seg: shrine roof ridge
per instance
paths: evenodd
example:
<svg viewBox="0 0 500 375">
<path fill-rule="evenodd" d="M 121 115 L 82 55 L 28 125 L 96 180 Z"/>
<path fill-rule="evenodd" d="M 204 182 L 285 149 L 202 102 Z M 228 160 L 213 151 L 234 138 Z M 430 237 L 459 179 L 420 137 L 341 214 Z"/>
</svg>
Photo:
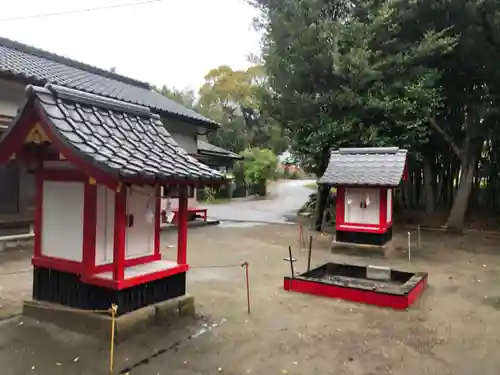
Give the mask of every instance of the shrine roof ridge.
<svg viewBox="0 0 500 375">
<path fill-rule="evenodd" d="M 29 85 L 26 88 L 26 93 L 28 97 L 33 93 L 53 94 L 57 98 L 64 100 L 69 100 L 73 102 L 97 107 L 98 108 L 141 116 L 148 117 L 160 120 L 160 116 L 152 112 L 149 107 L 134 104 L 81 91 L 58 85 L 48 83 L 44 87 Z"/>
<path fill-rule="evenodd" d="M 174 183 L 183 182 L 204 185 L 217 181 L 221 182 L 226 179 L 221 173 L 200 162 L 188 154 L 167 131 L 159 116 L 153 113 L 150 108 L 50 84 L 43 87 L 30 86 L 26 91 L 27 100 L 17 117 L 10 125 L 0 140 L 0 162 L 9 158 L 28 143 L 37 143 L 27 138 L 32 130 L 41 131 L 45 137 L 37 139 L 38 143 L 54 144 L 56 150 L 88 175 L 102 181 L 125 181 L 130 178 L 149 184 Z"/>
<path fill-rule="evenodd" d="M 400 149 L 397 147 L 360 147 L 356 148 L 341 148 L 336 151 L 332 152 L 337 152 L 341 154 L 396 154 Z"/>
<path fill-rule="evenodd" d="M 395 187 L 399 185 L 403 176 L 405 168 L 407 155 L 407 150 L 396 147 L 366 147 L 364 148 L 342 148 L 331 152 L 329 163 L 325 172 L 317 182 L 337 186 L 343 185 L 360 186 L 378 186 Z"/>
</svg>

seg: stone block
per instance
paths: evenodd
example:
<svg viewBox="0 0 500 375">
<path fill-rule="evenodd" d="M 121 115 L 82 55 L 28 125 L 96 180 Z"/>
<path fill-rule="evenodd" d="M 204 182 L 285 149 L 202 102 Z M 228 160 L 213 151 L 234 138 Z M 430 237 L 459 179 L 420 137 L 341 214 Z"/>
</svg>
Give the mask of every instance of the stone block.
<svg viewBox="0 0 500 375">
<path fill-rule="evenodd" d="M 35 319 L 41 322 L 47 322 L 68 330 L 78 332 L 101 339 L 109 339 L 111 332 L 111 325 L 112 319 L 110 314 L 103 312 L 98 312 L 69 308 L 64 306 L 46 302 L 30 300 L 23 303 L 23 315 L 27 317 Z M 117 342 L 123 341 L 148 328 L 155 325 L 172 324 L 175 320 L 195 315 L 194 297 L 189 295 L 185 295 L 176 298 L 148 306 L 117 317 L 115 323 L 115 336 Z"/>
</svg>

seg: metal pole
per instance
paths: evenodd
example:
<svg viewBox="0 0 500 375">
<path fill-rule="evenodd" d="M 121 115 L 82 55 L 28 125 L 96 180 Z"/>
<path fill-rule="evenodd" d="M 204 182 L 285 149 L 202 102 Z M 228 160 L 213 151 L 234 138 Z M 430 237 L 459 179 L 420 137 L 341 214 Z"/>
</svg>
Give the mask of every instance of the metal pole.
<svg viewBox="0 0 500 375">
<path fill-rule="evenodd" d="M 408 232 L 408 258 L 410 264 L 411 262 L 411 232 Z"/>
<path fill-rule="evenodd" d="M 246 260 L 243 264 L 243 265 L 245 268 L 245 278 L 246 282 L 247 300 L 247 304 L 248 314 L 250 315 L 250 301 L 249 282 L 249 272 L 248 270 L 249 264 Z"/>
<path fill-rule="evenodd" d="M 308 257 L 307 272 L 311 271 L 310 270 L 311 259 L 312 247 L 312 236 L 310 236 L 309 246 L 308 253 Z"/>
<path fill-rule="evenodd" d="M 290 288 L 291 291 L 292 289 L 292 281 L 294 278 L 294 269 L 293 265 L 292 250 L 291 246 L 289 246 L 289 259 L 291 270 Z"/>
</svg>

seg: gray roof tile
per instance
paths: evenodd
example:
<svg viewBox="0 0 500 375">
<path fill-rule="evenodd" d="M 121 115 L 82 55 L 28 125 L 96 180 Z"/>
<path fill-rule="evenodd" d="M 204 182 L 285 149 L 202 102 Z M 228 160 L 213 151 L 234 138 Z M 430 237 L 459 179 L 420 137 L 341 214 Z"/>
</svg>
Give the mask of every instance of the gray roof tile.
<svg viewBox="0 0 500 375">
<path fill-rule="evenodd" d="M 228 150 L 222 148 L 214 145 L 208 142 L 198 139 L 197 144 L 198 153 L 202 154 L 204 153 L 212 155 L 214 155 L 212 154 L 224 156 L 228 158 L 235 159 L 244 159 L 241 156 Z"/>
<path fill-rule="evenodd" d="M 29 97 L 27 105 L 38 105 L 55 132 L 68 147 L 90 159 L 96 166 L 108 173 L 124 177 L 144 177 L 157 180 L 223 180 L 222 174 L 197 161 L 178 146 L 163 125 L 159 116 L 152 113 L 148 108 L 50 84 L 44 88 L 29 86 L 27 90 Z"/>
<path fill-rule="evenodd" d="M 29 80 L 37 84 L 51 83 L 126 102 L 148 107 L 155 112 L 178 116 L 195 122 L 200 125 L 214 128 L 218 126 L 215 122 L 187 108 L 152 90 L 148 84 L 82 63 L 17 42 L 0 37 L 0 73 Z"/>
<path fill-rule="evenodd" d="M 332 152 L 327 169 L 318 182 L 333 185 L 356 185 L 379 186 L 398 186 L 402 178 L 406 162 L 407 150 L 396 148 L 398 147 L 390 147 L 386 148 L 343 148 Z"/>
</svg>

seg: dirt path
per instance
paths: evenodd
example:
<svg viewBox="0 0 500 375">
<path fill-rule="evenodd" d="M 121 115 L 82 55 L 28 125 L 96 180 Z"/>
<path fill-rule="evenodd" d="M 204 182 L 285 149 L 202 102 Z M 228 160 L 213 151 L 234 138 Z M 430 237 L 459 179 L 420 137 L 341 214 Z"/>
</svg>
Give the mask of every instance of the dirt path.
<svg viewBox="0 0 500 375">
<path fill-rule="evenodd" d="M 193 267 L 188 276 L 188 292 L 195 295 L 198 312 L 202 315 L 202 320 L 170 328 L 158 327 L 118 347 L 116 368 L 129 370 L 133 375 L 180 374 L 351 374 L 355 375 L 410 374 L 496 375 L 500 366 L 500 357 L 496 354 L 500 348 L 500 259 L 497 248 L 500 239 L 481 236 L 452 236 L 425 232 L 423 250 L 413 250 L 413 263 L 409 266 L 404 252 L 389 260 L 332 255 L 328 250 L 329 236 L 315 236 L 313 263 L 318 265 L 330 260 L 377 264 L 390 264 L 403 269 L 423 270 L 430 273 L 430 286 L 422 298 L 406 313 L 324 298 L 283 292 L 282 278 L 289 273 L 288 264 L 283 261 L 288 244 L 294 245 L 297 269 L 302 272 L 306 265 L 306 253 L 297 251 L 297 226 L 271 225 L 247 228 L 209 227 L 190 231 L 189 260 Z M 0 324 L 0 362 L 3 366 L 1 374 L 106 374 L 107 346 L 85 337 L 27 321 L 13 320 Z M 8 289 L 9 305 L 22 299 L 22 292 L 30 289 L 30 273 L 22 276 L 0 276 L 3 293 Z M 237 264 L 246 260 L 250 263 L 252 314 L 247 316 L 243 271 L 242 267 L 210 268 L 206 266 Z M 164 235 L 163 246 L 175 242 L 172 233 Z M 185 338 L 199 329 L 211 329 L 191 339 Z M 26 268 L 22 257 L 13 260 L 18 268 Z M 398 242 L 402 247 L 407 240 L 403 235 Z M 166 255 L 173 254 L 175 249 L 167 249 Z M 2 262 L 4 270 L 9 262 Z"/>
</svg>

